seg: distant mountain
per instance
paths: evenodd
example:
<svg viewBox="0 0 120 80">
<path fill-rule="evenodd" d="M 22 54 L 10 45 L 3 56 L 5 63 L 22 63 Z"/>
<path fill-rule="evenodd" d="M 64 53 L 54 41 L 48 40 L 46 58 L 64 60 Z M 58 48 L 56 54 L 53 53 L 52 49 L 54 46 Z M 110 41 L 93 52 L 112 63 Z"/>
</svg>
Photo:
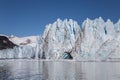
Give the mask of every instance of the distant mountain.
<svg viewBox="0 0 120 80">
<path fill-rule="evenodd" d="M 13 48 L 16 46 L 17 46 L 17 45 L 10 41 L 6 36 L 2 35 L 0 35 L 0 50 L 4 49 Z"/>
</svg>

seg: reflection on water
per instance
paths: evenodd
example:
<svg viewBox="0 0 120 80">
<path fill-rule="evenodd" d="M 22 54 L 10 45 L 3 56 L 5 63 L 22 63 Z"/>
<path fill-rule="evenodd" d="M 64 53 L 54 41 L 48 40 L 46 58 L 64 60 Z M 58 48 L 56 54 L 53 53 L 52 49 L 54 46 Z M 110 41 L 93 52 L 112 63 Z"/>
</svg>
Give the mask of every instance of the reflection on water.
<svg viewBox="0 0 120 80">
<path fill-rule="evenodd" d="M 120 63 L 118 62 L 85 62 L 67 61 L 50 61 L 32 60 L 0 60 L 0 80 L 120 80 Z"/>
<path fill-rule="evenodd" d="M 6 66 L 0 66 L 0 80 L 8 80 L 9 75 L 10 77 L 10 72 L 8 67 Z"/>
</svg>

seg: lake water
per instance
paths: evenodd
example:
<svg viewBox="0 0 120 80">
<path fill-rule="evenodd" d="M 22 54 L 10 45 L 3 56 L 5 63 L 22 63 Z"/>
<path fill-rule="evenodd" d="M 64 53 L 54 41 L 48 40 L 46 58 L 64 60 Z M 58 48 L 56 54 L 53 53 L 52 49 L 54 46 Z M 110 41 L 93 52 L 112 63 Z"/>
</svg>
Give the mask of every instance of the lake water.
<svg viewBox="0 0 120 80">
<path fill-rule="evenodd" d="M 0 60 L 0 80 L 120 80 L 120 62 L 88 62 L 70 61 L 52 61 L 34 60 L 28 60 L 26 59 L 20 60 L 16 59 L 18 60 Z"/>
</svg>

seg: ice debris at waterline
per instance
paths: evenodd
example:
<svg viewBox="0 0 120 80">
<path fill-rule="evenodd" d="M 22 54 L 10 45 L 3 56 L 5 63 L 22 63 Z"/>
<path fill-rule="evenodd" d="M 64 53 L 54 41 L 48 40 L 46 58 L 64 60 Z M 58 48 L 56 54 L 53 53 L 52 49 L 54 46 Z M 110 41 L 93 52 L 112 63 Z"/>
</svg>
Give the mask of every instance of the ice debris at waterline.
<svg viewBox="0 0 120 80">
<path fill-rule="evenodd" d="M 36 41 L 35 42 L 33 41 L 35 45 L 33 46 L 29 45 L 30 43 L 25 44 L 16 48 L 3 50 L 0 51 L 0 58 L 31 58 L 50 59 L 65 59 L 84 60 L 98 60 L 115 59 L 119 59 L 120 57 L 120 21 L 119 19 L 117 23 L 114 24 L 109 18 L 107 21 L 105 21 L 100 17 L 93 20 L 87 18 L 82 24 L 81 26 L 75 21 L 71 19 L 67 20 L 68 19 L 63 20 L 57 19 L 57 21 L 52 24 L 47 25 L 45 30 L 42 36 L 36 37 L 34 37 Z M 33 40 L 29 39 L 29 42 Z M 14 41 L 13 42 L 14 44 Z"/>
</svg>

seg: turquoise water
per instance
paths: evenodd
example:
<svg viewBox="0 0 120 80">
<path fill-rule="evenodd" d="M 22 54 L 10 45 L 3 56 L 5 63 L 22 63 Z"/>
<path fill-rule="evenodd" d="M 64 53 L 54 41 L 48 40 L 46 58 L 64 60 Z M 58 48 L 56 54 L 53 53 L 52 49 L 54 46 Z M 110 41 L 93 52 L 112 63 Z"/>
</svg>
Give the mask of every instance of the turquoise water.
<svg viewBox="0 0 120 80">
<path fill-rule="evenodd" d="M 88 62 L 70 61 L 48 61 L 38 60 L 34 60 L 20 59 L 22 60 L 16 59 L 18 60 L 0 60 L 0 80 L 120 80 L 120 62 Z"/>
</svg>

